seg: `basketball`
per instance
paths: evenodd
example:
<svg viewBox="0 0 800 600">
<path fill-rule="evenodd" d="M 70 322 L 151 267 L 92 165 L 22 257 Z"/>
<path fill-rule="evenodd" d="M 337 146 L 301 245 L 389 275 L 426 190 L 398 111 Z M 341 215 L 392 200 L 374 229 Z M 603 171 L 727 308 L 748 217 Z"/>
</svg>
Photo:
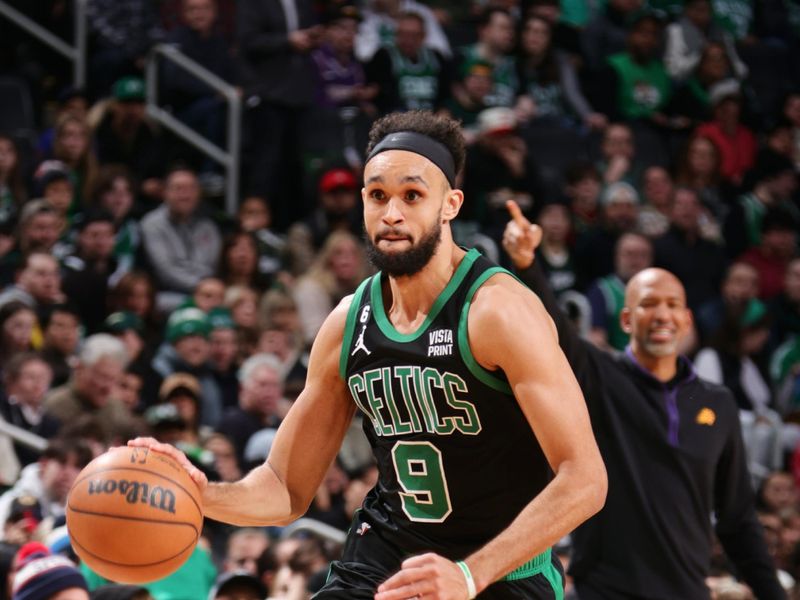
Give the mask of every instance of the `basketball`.
<svg viewBox="0 0 800 600">
<path fill-rule="evenodd" d="M 178 569 L 190 556 L 200 536 L 203 518 L 199 489 L 182 466 L 169 456 L 143 448 L 119 447 L 108 451 L 88 464 L 78 476 L 68 496 L 66 512 L 67 527 L 73 548 L 78 555 L 93 571 L 110 580 L 122 583 L 144 583 L 162 578 Z"/>
</svg>

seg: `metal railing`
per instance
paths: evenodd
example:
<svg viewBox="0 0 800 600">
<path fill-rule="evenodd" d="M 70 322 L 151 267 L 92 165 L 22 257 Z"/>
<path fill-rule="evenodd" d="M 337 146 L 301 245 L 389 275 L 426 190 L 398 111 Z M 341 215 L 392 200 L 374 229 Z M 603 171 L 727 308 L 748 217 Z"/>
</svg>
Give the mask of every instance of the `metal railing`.
<svg viewBox="0 0 800 600">
<path fill-rule="evenodd" d="M 5 17 L 48 46 L 71 61 L 73 65 L 73 83 L 75 87 L 82 88 L 86 82 L 87 27 L 86 8 L 88 0 L 74 0 L 74 47 L 43 27 L 27 16 L 11 6 L 7 2 L 0 0 L 0 15 Z"/>
<path fill-rule="evenodd" d="M 338 544 L 343 544 L 346 538 L 346 533 L 325 523 L 309 518 L 301 518 L 281 530 L 281 538 L 285 539 L 298 532 L 309 532 L 315 534 L 320 537 Z"/>
<path fill-rule="evenodd" d="M 238 201 L 241 124 L 241 98 L 236 88 L 184 54 L 177 48 L 168 44 L 157 44 L 151 51 L 146 66 L 147 113 L 151 117 L 206 155 L 224 166 L 226 171 L 225 206 L 228 213 L 234 215 Z M 159 57 L 169 60 L 187 71 L 222 95 L 228 103 L 226 150 L 221 148 L 192 129 L 158 104 L 158 71 Z"/>
<path fill-rule="evenodd" d="M 6 435 L 14 441 L 19 443 L 32 449 L 41 452 L 45 450 L 48 444 L 47 440 L 39 436 L 17 426 L 11 424 L 0 417 L 0 435 Z"/>
</svg>

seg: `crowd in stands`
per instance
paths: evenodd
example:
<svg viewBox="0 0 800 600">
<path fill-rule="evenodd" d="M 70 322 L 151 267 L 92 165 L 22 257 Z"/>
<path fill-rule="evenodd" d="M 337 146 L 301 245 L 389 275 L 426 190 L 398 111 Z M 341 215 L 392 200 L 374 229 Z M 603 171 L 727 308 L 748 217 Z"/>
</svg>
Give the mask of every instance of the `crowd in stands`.
<svg viewBox="0 0 800 600">
<path fill-rule="evenodd" d="M 340 549 L 336 537 L 314 530 L 238 529 L 209 521 L 198 549 L 178 573 L 144 588 L 109 585 L 93 572 L 73 565 L 64 527 L 64 498 L 80 469 L 110 446 L 143 434 L 177 445 L 214 480 L 234 481 L 265 459 L 277 427 L 304 385 L 309 348 L 326 315 L 371 272 L 361 240 L 360 181 L 368 124 L 388 111 L 424 109 L 460 119 L 469 149 L 459 183 L 467 198 L 454 230 L 457 240 L 508 266 L 500 244 L 510 198 L 544 229 L 537 255 L 553 288 L 584 336 L 600 347 L 624 350 L 628 340 L 618 321 L 626 282 L 646 266 L 666 267 L 685 283 L 695 331 L 683 351 L 693 359 L 698 376 L 730 387 L 737 401 L 762 523 L 785 588 L 800 599 L 800 189 L 800 5 L 790 0 L 361 0 L 88 0 L 89 56 L 86 88 L 70 87 L 69 65 L 5 22 L 0 40 L 0 80 L 14 82 L 32 102 L 35 136 L 20 133 L 15 124 L 0 120 L 0 419 L 48 441 L 43 451 L 0 434 L 0 600 L 50 598 L 30 590 L 92 589 L 92 598 L 195 600 L 203 598 L 306 599 L 323 583 L 328 563 Z M 243 101 L 241 191 L 235 215 L 223 211 L 224 169 L 147 116 L 144 70 L 151 47 L 167 42 L 234 87 Z M 357 418 L 307 515 L 343 533 L 377 475 Z M 184 123 L 220 147 L 227 140 L 225 99 L 169 61 L 158 71 L 159 102 Z M 72 2 L 10 0 L 12 4 L 58 35 L 71 40 Z M 720 556 L 715 556 L 714 598 L 751 598 Z M 569 539 L 556 549 L 568 561 Z"/>
</svg>

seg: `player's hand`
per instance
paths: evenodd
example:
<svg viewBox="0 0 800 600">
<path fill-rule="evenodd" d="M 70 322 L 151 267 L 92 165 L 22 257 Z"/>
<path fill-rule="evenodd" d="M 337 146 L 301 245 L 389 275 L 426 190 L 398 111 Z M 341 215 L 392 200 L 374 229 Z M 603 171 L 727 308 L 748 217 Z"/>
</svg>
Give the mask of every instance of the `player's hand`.
<svg viewBox="0 0 800 600">
<path fill-rule="evenodd" d="M 140 437 L 127 441 L 127 446 L 147 448 L 153 451 L 168 455 L 183 466 L 202 493 L 208 485 L 208 480 L 205 474 L 191 463 L 184 453 L 173 446 L 169 444 L 162 443 L 151 437 Z"/>
<path fill-rule="evenodd" d="M 520 270 L 528 268 L 533 262 L 535 249 L 540 245 L 542 238 L 542 231 L 539 226 L 531 223 L 523 214 L 517 203 L 513 200 L 506 200 L 506 207 L 512 219 L 507 223 L 503 236 L 502 243 L 503 247 L 510 257 L 515 267 Z"/>
<path fill-rule="evenodd" d="M 378 587 L 374 600 L 404 600 L 415 598 L 430 600 L 464 600 L 468 598 L 468 591 L 464 575 L 457 564 L 434 553 L 428 553 L 422 555 L 409 558 L 402 563 L 401 570 Z"/>
</svg>

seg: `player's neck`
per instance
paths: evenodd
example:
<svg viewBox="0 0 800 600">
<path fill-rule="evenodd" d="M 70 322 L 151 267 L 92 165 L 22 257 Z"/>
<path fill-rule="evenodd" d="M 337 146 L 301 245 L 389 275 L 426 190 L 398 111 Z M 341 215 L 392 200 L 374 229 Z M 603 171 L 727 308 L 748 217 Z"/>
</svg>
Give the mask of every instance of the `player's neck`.
<svg viewBox="0 0 800 600">
<path fill-rule="evenodd" d="M 464 256 L 465 252 L 451 241 L 443 239 L 435 254 L 424 268 L 414 275 L 402 277 L 388 277 L 388 287 L 384 291 L 387 316 L 398 331 L 402 333 L 415 331 L 428 314 L 435 300 L 446 287 Z"/>
</svg>

